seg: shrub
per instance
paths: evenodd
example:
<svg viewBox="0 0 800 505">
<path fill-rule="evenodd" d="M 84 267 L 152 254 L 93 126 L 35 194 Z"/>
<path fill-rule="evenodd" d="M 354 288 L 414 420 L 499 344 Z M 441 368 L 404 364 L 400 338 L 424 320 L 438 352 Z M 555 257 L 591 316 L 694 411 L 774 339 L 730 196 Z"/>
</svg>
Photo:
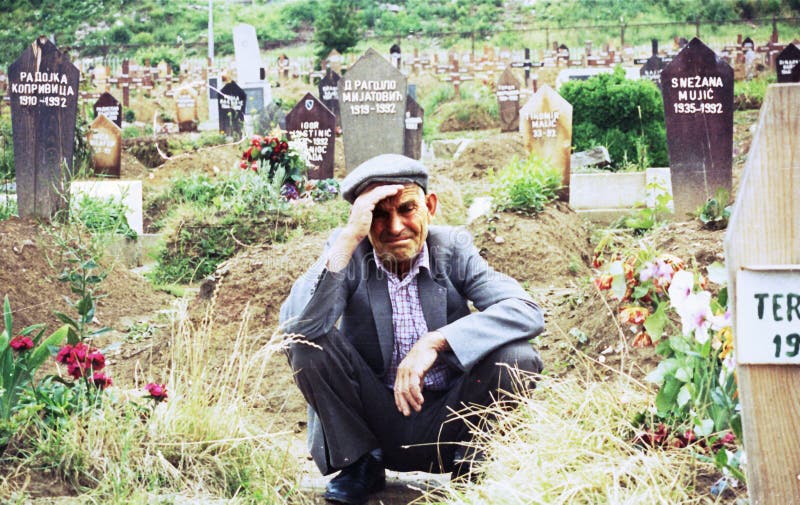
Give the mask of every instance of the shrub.
<svg viewBox="0 0 800 505">
<path fill-rule="evenodd" d="M 560 93 L 573 107 L 573 146 L 579 151 L 602 145 L 606 146 L 611 156 L 613 169 L 618 169 L 633 161 L 638 167 L 653 166 L 668 166 L 668 161 L 662 97 L 656 86 L 652 82 L 627 80 L 621 67 L 617 67 L 612 74 L 602 74 L 583 81 L 569 81 L 560 89 Z"/>
<path fill-rule="evenodd" d="M 15 175 L 13 139 L 11 121 L 10 116 L 4 116 L 0 122 L 0 181 L 8 179 L 13 179 Z"/>
<path fill-rule="evenodd" d="M 494 206 L 501 211 L 511 210 L 527 213 L 538 213 L 544 209 L 544 205 L 557 198 L 557 193 L 561 186 L 562 175 L 559 170 L 535 156 L 532 156 L 525 160 L 514 158 L 510 164 L 498 173 L 491 171 L 489 176 Z"/>
<path fill-rule="evenodd" d="M 768 86 L 776 82 L 776 78 L 773 74 L 768 77 L 761 77 L 754 79 L 742 81 L 736 81 L 734 84 L 734 105 L 736 110 L 740 110 L 759 109 L 763 102 L 766 91 Z"/>
</svg>

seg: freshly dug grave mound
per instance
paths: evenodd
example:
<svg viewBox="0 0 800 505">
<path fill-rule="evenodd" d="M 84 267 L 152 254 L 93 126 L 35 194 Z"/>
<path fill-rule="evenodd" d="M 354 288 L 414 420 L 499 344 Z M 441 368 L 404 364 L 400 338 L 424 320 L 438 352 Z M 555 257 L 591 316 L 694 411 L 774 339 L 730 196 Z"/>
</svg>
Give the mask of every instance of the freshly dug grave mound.
<svg viewBox="0 0 800 505">
<path fill-rule="evenodd" d="M 64 298 L 76 299 L 77 295 L 71 293 L 69 284 L 58 280 L 61 267 L 58 263 L 59 252 L 52 235 L 40 225 L 32 221 L 11 218 L 0 222 L 0 264 L 4 265 L 0 271 L 0 297 L 9 296 L 14 318 L 14 328 L 18 330 L 31 324 L 46 323 L 51 330 L 62 324 L 53 314 L 53 310 L 63 312 L 72 317 L 74 311 L 67 304 Z M 145 280 L 119 266 L 104 265 L 100 268 L 109 274 L 96 288 L 97 307 L 96 318 L 101 325 L 123 331 L 131 318 L 151 313 L 169 306 L 170 296 L 155 292 Z"/>
<path fill-rule="evenodd" d="M 456 180 L 472 179 L 485 177 L 490 168 L 497 171 L 509 164 L 513 158 L 527 158 L 528 153 L 524 146 L 522 136 L 515 132 L 508 132 L 504 133 L 494 133 L 482 139 L 472 141 L 452 163 L 450 168 L 445 170 L 445 174 Z"/>
<path fill-rule="evenodd" d="M 458 102 L 452 102 L 441 107 L 440 112 L 443 118 L 438 130 L 442 132 L 450 132 L 470 130 L 483 130 L 498 127 L 498 121 L 490 115 L 489 111 L 480 102 L 465 100 Z"/>
<path fill-rule="evenodd" d="M 494 268 L 513 277 L 522 283 L 531 287 L 569 287 L 588 275 L 592 249 L 589 230 L 584 220 L 565 204 L 559 202 L 548 206 L 543 213 L 531 216 L 508 213 L 499 213 L 481 217 L 469 226 L 480 252 Z"/>
<path fill-rule="evenodd" d="M 715 262 L 724 262 L 723 243 L 726 229 L 710 230 L 704 228 L 699 220 L 691 221 L 670 223 L 653 231 L 648 239 L 653 243 L 657 251 L 664 253 L 670 253 L 682 258 L 690 268 L 695 260 L 698 267 L 705 267 Z"/>
</svg>

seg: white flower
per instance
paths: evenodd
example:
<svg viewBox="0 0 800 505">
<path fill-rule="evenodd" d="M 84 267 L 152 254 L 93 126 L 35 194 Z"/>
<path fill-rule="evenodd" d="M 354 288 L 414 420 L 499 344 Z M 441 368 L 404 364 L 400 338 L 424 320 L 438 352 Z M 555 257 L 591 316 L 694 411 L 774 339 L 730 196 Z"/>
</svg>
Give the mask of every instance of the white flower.
<svg viewBox="0 0 800 505">
<path fill-rule="evenodd" d="M 685 270 L 680 271 L 676 272 L 672 279 L 668 292 L 670 298 L 670 302 L 673 307 L 680 312 L 688 297 L 692 294 L 692 290 L 694 285 L 694 274 Z"/>
<path fill-rule="evenodd" d="M 693 333 L 695 338 L 699 343 L 704 344 L 708 340 L 709 336 L 708 332 L 712 325 L 713 314 L 710 307 L 711 295 L 707 290 L 702 292 L 689 294 L 681 305 L 675 308 L 680 316 L 684 335 L 688 336 Z"/>
</svg>

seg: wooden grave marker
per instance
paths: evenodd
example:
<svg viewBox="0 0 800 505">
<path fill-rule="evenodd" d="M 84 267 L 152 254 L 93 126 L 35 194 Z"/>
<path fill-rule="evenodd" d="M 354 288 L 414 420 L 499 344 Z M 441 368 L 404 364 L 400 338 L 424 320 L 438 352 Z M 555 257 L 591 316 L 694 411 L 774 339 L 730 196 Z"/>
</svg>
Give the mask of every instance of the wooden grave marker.
<svg viewBox="0 0 800 505">
<path fill-rule="evenodd" d="M 559 198 L 563 201 L 569 201 L 570 165 L 572 134 L 572 118 L 573 108 L 570 104 L 548 85 L 543 85 L 529 100 L 520 111 L 519 129 L 523 137 L 525 145 L 529 152 L 550 163 L 562 173 L 562 182 L 563 188 L 559 193 Z"/>
<path fill-rule="evenodd" d="M 122 140 L 120 127 L 103 114 L 99 114 L 93 122 L 87 135 L 88 142 L 92 149 L 92 164 L 95 175 L 119 178 L 120 174 Z"/>
<path fill-rule="evenodd" d="M 422 142 L 423 128 L 424 110 L 416 101 L 413 96 L 409 94 L 406 101 L 405 122 L 404 149 L 404 155 L 417 160 L 421 159 L 422 153 Z"/>
<path fill-rule="evenodd" d="M 406 77 L 371 47 L 362 57 L 357 60 L 339 82 L 339 94 L 345 161 L 348 173 L 361 163 L 379 154 L 392 153 L 402 154 L 404 150 L 405 118 L 407 87 Z"/>
<path fill-rule="evenodd" d="M 335 137 L 336 119 L 334 114 L 319 100 L 308 92 L 293 108 L 286 116 L 286 126 L 289 138 L 294 141 L 301 139 L 305 140 L 310 165 L 308 175 L 309 179 L 328 179 L 333 177 L 335 153 Z"/>
<path fill-rule="evenodd" d="M 17 201 L 20 218 L 35 217 L 49 219 L 59 210 L 65 207 L 70 174 L 72 170 L 79 83 L 79 70 L 45 37 L 39 37 L 23 51 L 19 58 L 10 65 L 8 73 L 17 187 Z"/>
<path fill-rule="evenodd" d="M 520 81 L 514 76 L 510 67 L 506 67 L 496 85 L 496 95 L 499 106 L 499 113 L 501 132 L 507 132 L 519 130 L 520 88 Z"/>
<path fill-rule="evenodd" d="M 747 485 L 752 505 L 800 503 L 800 397 L 795 393 L 800 379 L 800 235 L 800 130 L 800 84 L 775 84 L 768 87 L 725 239 L 725 247 L 736 354 L 738 384 L 745 450 L 747 454 Z"/>
<path fill-rule="evenodd" d="M 733 69 L 696 37 L 663 69 L 661 76 L 666 128 L 673 194 L 676 216 L 682 216 L 694 212 L 721 188 L 730 191 L 732 180 L 733 121 Z"/>
<path fill-rule="evenodd" d="M 180 132 L 197 131 L 198 121 L 197 92 L 191 87 L 185 87 L 175 90 L 174 95 L 176 110 L 176 118 Z"/>
<path fill-rule="evenodd" d="M 119 101 L 108 92 L 103 92 L 93 106 L 95 117 L 102 115 L 106 116 L 121 129 L 122 123 L 122 106 Z"/>
</svg>

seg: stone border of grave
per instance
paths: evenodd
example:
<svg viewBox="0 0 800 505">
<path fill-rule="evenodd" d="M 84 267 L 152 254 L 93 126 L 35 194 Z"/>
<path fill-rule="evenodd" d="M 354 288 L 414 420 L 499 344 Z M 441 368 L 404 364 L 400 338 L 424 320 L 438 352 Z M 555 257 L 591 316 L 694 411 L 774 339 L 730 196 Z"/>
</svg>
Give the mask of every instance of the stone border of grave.
<svg viewBox="0 0 800 505">
<path fill-rule="evenodd" d="M 654 188 L 659 188 L 671 195 L 672 191 L 670 169 L 665 167 L 653 167 L 641 172 L 615 173 L 611 172 L 595 173 L 572 173 L 570 180 L 570 195 L 569 204 L 575 211 L 591 221 L 600 224 L 608 224 L 620 217 L 631 214 L 635 206 L 643 203 L 649 208 L 654 208 L 658 191 Z"/>
</svg>

